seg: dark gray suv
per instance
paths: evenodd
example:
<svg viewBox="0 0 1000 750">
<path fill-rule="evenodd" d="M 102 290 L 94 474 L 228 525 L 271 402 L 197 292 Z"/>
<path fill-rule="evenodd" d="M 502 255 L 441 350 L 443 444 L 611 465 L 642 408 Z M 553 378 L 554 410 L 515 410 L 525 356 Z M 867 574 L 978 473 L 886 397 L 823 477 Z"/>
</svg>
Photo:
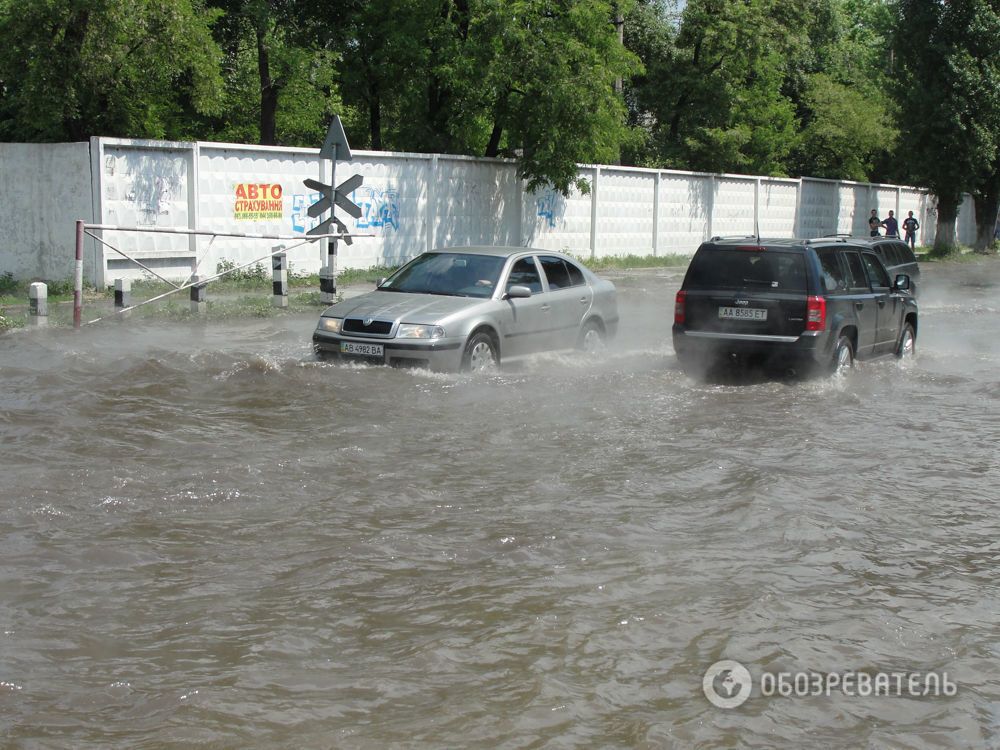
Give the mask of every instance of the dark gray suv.
<svg viewBox="0 0 1000 750">
<path fill-rule="evenodd" d="M 806 372 L 837 372 L 853 365 L 854 360 L 890 355 L 913 357 L 918 326 L 917 303 L 910 291 L 911 281 L 907 273 L 891 277 L 869 242 L 847 238 L 790 239 L 716 238 L 702 244 L 692 259 L 675 302 L 673 344 L 681 365 L 691 374 L 702 377 L 717 363 L 756 364 Z"/>
</svg>

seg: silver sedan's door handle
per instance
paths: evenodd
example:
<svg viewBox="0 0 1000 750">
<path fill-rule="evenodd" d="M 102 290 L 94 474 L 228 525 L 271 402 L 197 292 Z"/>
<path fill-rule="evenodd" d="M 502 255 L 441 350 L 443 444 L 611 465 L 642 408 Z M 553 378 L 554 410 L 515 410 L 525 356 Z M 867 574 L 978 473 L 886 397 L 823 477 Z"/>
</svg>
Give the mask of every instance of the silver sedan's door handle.
<svg viewBox="0 0 1000 750">
<path fill-rule="evenodd" d="M 589 301 L 587 297 L 583 297 L 581 298 L 580 299 L 580 303 L 583 304 L 588 304 Z"/>
<path fill-rule="evenodd" d="M 546 312 L 550 309 L 550 305 L 546 304 L 545 304 L 540 307 L 540 311 Z"/>
</svg>

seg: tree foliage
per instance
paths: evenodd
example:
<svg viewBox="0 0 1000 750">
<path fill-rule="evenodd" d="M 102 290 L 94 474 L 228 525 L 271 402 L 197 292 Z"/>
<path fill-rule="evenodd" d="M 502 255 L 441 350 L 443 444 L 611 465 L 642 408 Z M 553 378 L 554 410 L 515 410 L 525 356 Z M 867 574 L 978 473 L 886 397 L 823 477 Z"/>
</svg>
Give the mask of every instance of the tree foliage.
<svg viewBox="0 0 1000 750">
<path fill-rule="evenodd" d="M 1000 4 L 995 0 L 956 0 L 946 3 L 927 2 L 923 0 L 900 0 L 897 48 L 903 80 L 903 108 L 907 115 L 900 122 L 904 153 L 909 157 L 910 172 L 916 182 L 930 188 L 937 195 L 938 225 L 935 245 L 938 249 L 955 245 L 955 222 L 963 191 L 976 189 L 993 171 L 1000 144 Z"/>
<path fill-rule="evenodd" d="M 938 194 L 941 217 L 953 216 L 961 192 L 972 191 L 983 214 L 1000 196 L 1000 0 L 481 0 L 340 0 L 334 3 L 274 0 L 0 0 L 0 139 L 22 141 L 80 140 L 95 135 L 154 138 L 227 140 L 316 147 L 334 113 L 340 115 L 352 144 L 360 148 L 514 157 L 530 188 L 549 184 L 564 192 L 578 186 L 578 163 L 617 163 L 704 171 L 902 181 L 929 186 Z M 624 17 L 624 45 L 615 25 Z"/>
<path fill-rule="evenodd" d="M 79 140 L 94 134 L 133 137 L 187 139 L 197 135 L 192 126 L 199 115 L 218 111 L 221 100 L 220 51 L 209 31 L 218 14 L 204 9 L 194 0 L 39 0 L 23 4 L 6 0 L 0 6 L 0 138 L 33 141 Z"/>
</svg>

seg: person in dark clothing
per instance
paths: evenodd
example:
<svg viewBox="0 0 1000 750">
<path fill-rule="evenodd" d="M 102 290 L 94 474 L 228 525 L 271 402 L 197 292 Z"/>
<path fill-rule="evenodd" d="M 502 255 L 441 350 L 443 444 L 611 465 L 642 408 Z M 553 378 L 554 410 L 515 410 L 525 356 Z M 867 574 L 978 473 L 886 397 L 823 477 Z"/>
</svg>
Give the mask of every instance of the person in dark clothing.
<svg viewBox="0 0 1000 750">
<path fill-rule="evenodd" d="M 878 216 L 876 209 L 872 209 L 871 214 L 868 221 L 870 230 L 870 236 L 875 237 L 880 236 L 879 228 L 883 225 Z"/>
<path fill-rule="evenodd" d="M 890 210 L 886 219 L 880 225 L 886 228 L 886 236 L 898 238 L 898 224 L 897 220 L 894 216 L 894 212 Z"/>
<path fill-rule="evenodd" d="M 911 249 L 915 249 L 915 235 L 920 226 L 918 221 L 914 217 L 912 211 L 908 211 L 908 217 L 903 222 L 903 227 L 905 234 L 904 241 L 910 245 Z"/>
</svg>

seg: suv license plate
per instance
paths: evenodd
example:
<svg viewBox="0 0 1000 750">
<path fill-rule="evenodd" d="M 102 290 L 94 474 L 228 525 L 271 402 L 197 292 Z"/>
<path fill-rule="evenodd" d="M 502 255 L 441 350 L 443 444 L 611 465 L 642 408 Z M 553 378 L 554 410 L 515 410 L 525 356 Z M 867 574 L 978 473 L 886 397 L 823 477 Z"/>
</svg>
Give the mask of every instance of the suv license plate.
<svg viewBox="0 0 1000 750">
<path fill-rule="evenodd" d="M 342 354 L 348 354 L 375 357 L 383 357 L 384 353 L 384 345 L 380 344 L 373 344 L 350 342 L 341 342 L 340 350 Z"/>
<path fill-rule="evenodd" d="M 719 307 L 718 317 L 721 319 L 736 320 L 767 321 L 767 308 L 724 307 Z"/>
</svg>

